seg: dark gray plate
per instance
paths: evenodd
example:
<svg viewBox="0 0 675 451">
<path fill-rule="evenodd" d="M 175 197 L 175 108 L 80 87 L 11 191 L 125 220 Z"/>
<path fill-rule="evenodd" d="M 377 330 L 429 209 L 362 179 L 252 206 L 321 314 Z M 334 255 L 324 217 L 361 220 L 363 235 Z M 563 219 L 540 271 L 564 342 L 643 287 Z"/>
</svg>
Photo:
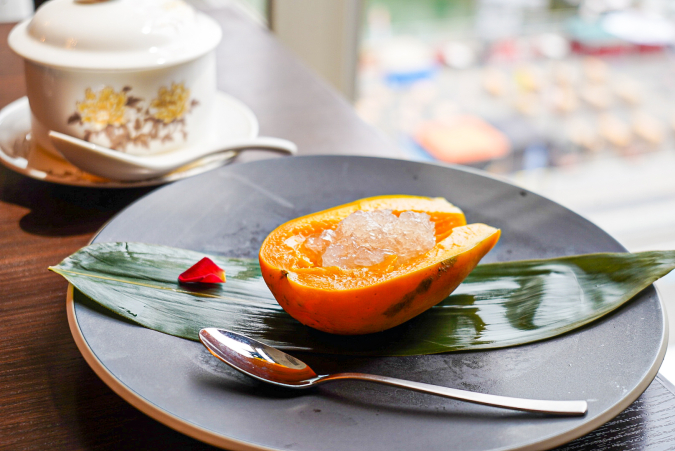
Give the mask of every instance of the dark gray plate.
<svg viewBox="0 0 675 451">
<path fill-rule="evenodd" d="M 368 372 L 501 395 L 546 399 L 588 399 L 590 412 L 583 418 L 561 418 L 496 409 L 360 382 L 333 383 L 308 392 L 287 391 L 266 386 L 242 376 L 217 361 L 201 345 L 130 324 L 70 301 L 71 330 L 86 360 L 110 387 L 142 411 L 186 434 L 231 449 L 318 450 L 450 450 L 539 449 L 556 446 L 591 431 L 620 412 L 641 394 L 656 374 L 665 350 L 666 330 L 663 307 L 651 286 L 626 306 L 590 326 L 555 339 L 529 345 L 492 351 L 398 358 L 303 357 L 319 372 L 338 370 Z M 502 239 L 484 261 L 542 258 L 581 253 L 625 250 L 613 238 L 580 216 L 544 198 L 498 180 L 467 170 L 437 165 L 373 158 L 325 156 L 274 159 L 226 167 L 155 190 L 119 214 L 100 233 L 94 241 L 137 241 L 167 245 L 229 256 L 256 257 L 263 238 L 278 225 L 295 217 L 368 196 L 387 194 L 409 194 L 445 197 L 465 211 L 468 222 L 483 222 L 502 229 Z"/>
</svg>

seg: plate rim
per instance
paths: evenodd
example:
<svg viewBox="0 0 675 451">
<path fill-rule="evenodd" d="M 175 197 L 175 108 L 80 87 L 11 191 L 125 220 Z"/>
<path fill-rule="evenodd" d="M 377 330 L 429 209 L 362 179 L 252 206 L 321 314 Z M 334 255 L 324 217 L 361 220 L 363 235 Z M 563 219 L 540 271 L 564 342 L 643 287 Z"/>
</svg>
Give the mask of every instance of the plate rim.
<svg viewBox="0 0 675 451">
<path fill-rule="evenodd" d="M 112 374 L 89 346 L 78 324 L 74 298 L 74 286 L 69 282 L 66 297 L 66 310 L 70 330 L 77 347 L 87 363 L 105 384 L 131 405 L 157 421 L 177 431 L 195 439 L 217 447 L 230 449 L 234 451 L 281 451 L 277 448 L 271 448 L 232 438 L 195 424 L 170 413 L 158 407 L 151 401 L 139 395 Z M 518 448 L 508 447 L 498 448 L 494 451 L 534 451 L 553 448 L 570 442 L 597 429 L 621 413 L 640 397 L 654 380 L 662 363 L 668 346 L 669 326 L 663 299 L 656 285 L 652 284 L 648 287 L 653 288 L 662 311 L 662 335 L 658 351 L 651 367 L 646 370 L 640 382 L 617 403 L 599 414 L 591 420 L 560 434 L 544 437 L 537 441 Z M 545 199 L 593 224 L 600 230 L 610 236 L 606 231 L 578 213 L 553 200 L 517 185 L 505 178 L 486 173 L 474 168 L 436 162 L 415 162 L 393 158 L 386 158 L 370 156 L 344 155 L 312 155 L 293 158 L 320 158 L 331 157 L 380 159 L 431 165 L 459 170 L 502 182 Z M 129 205 L 116 214 L 97 231 L 88 242 L 89 245 L 96 239 L 104 228 L 130 206 L 144 199 L 146 194 Z"/>
<path fill-rule="evenodd" d="M 91 188 L 104 188 L 121 189 L 157 186 L 174 182 L 204 173 L 221 165 L 212 166 L 207 159 L 201 166 L 191 167 L 183 171 L 178 170 L 163 176 L 147 180 L 124 182 L 112 180 L 100 182 L 94 182 L 81 178 L 67 178 L 56 176 L 40 170 L 29 167 L 25 158 L 19 157 L 14 158 L 7 154 L 0 144 L 0 163 L 10 170 L 33 179 L 60 185 Z M 215 95 L 216 101 L 227 102 L 231 104 L 230 108 L 234 107 L 240 111 L 241 115 L 249 124 L 251 129 L 248 138 L 254 138 L 259 135 L 260 126 L 256 115 L 246 103 L 223 91 L 218 90 Z M 0 125 L 3 118 L 15 113 L 24 108 L 30 109 L 28 97 L 22 96 L 8 104 L 0 110 Z M 13 162 L 19 158 L 27 163 L 23 168 Z M 30 129 L 24 133 L 29 134 Z M 227 158 L 223 163 L 231 159 Z"/>
</svg>

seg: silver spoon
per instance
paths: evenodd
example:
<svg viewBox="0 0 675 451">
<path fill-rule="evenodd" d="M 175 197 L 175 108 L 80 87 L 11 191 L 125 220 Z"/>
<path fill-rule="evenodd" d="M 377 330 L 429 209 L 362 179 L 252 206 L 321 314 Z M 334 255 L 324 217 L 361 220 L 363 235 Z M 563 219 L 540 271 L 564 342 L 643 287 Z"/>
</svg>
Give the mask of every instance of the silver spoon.
<svg viewBox="0 0 675 451">
<path fill-rule="evenodd" d="M 199 336 L 200 340 L 213 355 L 232 367 L 256 379 L 279 386 L 301 389 L 310 387 L 329 381 L 352 379 L 373 382 L 469 402 L 517 410 L 560 415 L 584 415 L 587 411 L 587 401 L 565 401 L 525 399 L 478 393 L 388 377 L 359 373 L 339 373 L 328 375 L 318 375 L 303 362 L 277 349 L 245 336 L 221 329 L 213 328 L 205 328 L 200 331 Z"/>
<path fill-rule="evenodd" d="M 222 153 L 222 160 L 233 158 L 238 151 L 249 149 L 264 149 L 273 150 L 289 154 L 297 154 L 297 147 L 293 142 L 279 138 L 265 137 L 260 137 L 227 143 L 214 147 L 191 147 L 153 156 L 137 156 L 127 154 L 117 151 L 55 131 L 49 131 L 50 142 L 73 165 L 89 173 L 114 180 L 123 181 L 138 181 L 158 177 L 209 155 Z"/>
</svg>

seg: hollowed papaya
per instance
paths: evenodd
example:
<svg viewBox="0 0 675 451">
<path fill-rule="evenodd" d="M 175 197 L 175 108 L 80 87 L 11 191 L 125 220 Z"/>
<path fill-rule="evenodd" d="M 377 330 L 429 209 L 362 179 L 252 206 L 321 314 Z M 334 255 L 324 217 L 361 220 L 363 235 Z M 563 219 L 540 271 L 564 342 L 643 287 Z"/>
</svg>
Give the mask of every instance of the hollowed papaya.
<svg viewBox="0 0 675 451">
<path fill-rule="evenodd" d="M 367 198 L 295 219 L 279 226 L 263 242 L 259 256 L 262 275 L 275 298 L 282 308 L 301 323 L 325 332 L 348 335 L 378 332 L 398 325 L 418 315 L 447 297 L 473 269 L 484 255 L 496 244 L 500 234 L 499 230 L 483 224 L 467 225 L 462 211 L 442 198 L 432 198 L 399 195 Z M 319 266 L 315 255 L 303 246 L 303 238 L 327 229 L 335 229 L 340 221 L 357 210 L 369 211 L 389 208 L 396 216 L 405 211 L 428 213 L 435 226 L 436 245 L 428 252 L 399 265 L 391 258 L 375 266 L 353 269 Z"/>
</svg>

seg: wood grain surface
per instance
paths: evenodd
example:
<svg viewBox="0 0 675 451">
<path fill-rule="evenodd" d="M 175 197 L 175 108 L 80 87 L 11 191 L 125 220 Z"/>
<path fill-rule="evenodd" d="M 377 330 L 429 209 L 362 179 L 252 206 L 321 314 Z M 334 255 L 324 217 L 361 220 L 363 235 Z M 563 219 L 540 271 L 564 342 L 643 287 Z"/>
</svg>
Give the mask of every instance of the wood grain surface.
<svg viewBox="0 0 675 451">
<path fill-rule="evenodd" d="M 154 188 L 116 190 L 77 188 L 55 185 L 27 178 L 0 166 L 0 328 L 0 450 L 205 450 L 213 448 L 176 432 L 139 412 L 116 395 L 99 380 L 80 355 L 69 332 L 65 309 L 66 281 L 47 269 L 89 242 L 98 229 L 116 213 Z M 224 9 L 208 12 L 223 26 L 223 41 L 217 50 L 219 88 L 247 103 L 257 115 L 261 124 L 261 134 L 291 139 L 299 145 L 301 154 L 344 154 L 398 157 L 400 152 L 378 132 L 361 122 L 347 103 L 304 67 L 265 30 L 252 23 L 236 10 Z M 658 450 L 675 449 L 675 397 L 668 382 L 657 379 L 631 407 L 600 429 L 562 448 L 566 450 Z M 22 61 L 7 48 L 6 40 L 12 25 L 2 24 L 0 28 L 0 108 L 25 94 Z M 277 157 L 262 151 L 242 155 L 238 161 Z"/>
</svg>

